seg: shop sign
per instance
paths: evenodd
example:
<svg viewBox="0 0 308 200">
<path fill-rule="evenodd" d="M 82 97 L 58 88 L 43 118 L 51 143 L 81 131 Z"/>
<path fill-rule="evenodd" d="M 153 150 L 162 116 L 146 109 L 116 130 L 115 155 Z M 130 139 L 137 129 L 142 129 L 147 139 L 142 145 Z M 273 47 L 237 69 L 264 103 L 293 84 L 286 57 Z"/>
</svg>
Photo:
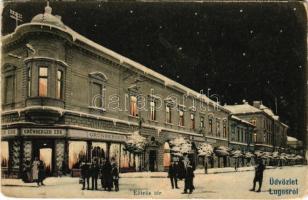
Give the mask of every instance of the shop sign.
<svg viewBox="0 0 308 200">
<path fill-rule="evenodd" d="M 79 130 L 69 130 L 68 132 L 68 136 L 74 138 L 78 138 L 91 139 L 107 141 L 116 141 L 123 142 L 127 139 L 125 135 L 117 134 L 115 134 L 100 132 L 85 131 Z"/>
<path fill-rule="evenodd" d="M 22 135 L 25 136 L 65 136 L 66 131 L 64 130 L 66 129 L 42 129 L 30 128 L 28 129 L 22 129 Z"/>
<path fill-rule="evenodd" d="M 18 130 L 16 129 L 7 129 L 5 130 L 1 130 L 1 136 L 4 138 L 9 137 L 13 137 L 18 135 Z"/>
</svg>

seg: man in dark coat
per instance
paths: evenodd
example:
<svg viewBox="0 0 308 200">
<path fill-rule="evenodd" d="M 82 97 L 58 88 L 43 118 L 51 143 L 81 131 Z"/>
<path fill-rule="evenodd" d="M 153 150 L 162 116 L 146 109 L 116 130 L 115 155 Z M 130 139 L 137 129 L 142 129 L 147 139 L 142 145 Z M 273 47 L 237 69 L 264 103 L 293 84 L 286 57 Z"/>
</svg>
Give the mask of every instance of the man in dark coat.
<svg viewBox="0 0 308 200">
<path fill-rule="evenodd" d="M 39 170 L 38 177 L 39 184 L 44 185 L 43 180 L 45 179 L 46 175 L 46 169 L 45 164 L 41 159 L 38 167 Z"/>
<path fill-rule="evenodd" d="M 258 159 L 257 162 L 257 166 L 255 168 L 255 176 L 253 182 L 253 188 L 249 191 L 255 191 L 256 182 L 259 182 L 259 187 L 257 191 L 257 192 L 261 192 L 262 183 L 263 179 L 263 173 L 265 169 L 265 165 L 263 163 L 262 159 Z"/>
<path fill-rule="evenodd" d="M 92 188 L 90 189 L 95 190 L 93 189 L 97 190 L 97 181 L 99 173 L 99 166 L 97 161 L 96 159 L 92 162 L 91 167 L 91 172 L 92 184 Z"/>
<path fill-rule="evenodd" d="M 174 187 L 178 189 L 179 188 L 177 184 L 178 171 L 178 167 L 176 163 L 175 162 L 171 162 L 171 166 L 170 164 L 168 172 L 168 177 L 170 178 L 172 189 L 174 189 Z"/>
<path fill-rule="evenodd" d="M 112 158 L 112 160 L 111 164 L 112 168 L 111 172 L 113 184 L 115 188 L 116 193 L 118 190 L 119 192 L 119 171 L 116 163 L 114 158 Z"/>
<path fill-rule="evenodd" d="M 193 170 L 194 172 L 192 165 L 191 166 L 190 161 L 187 161 L 186 165 L 185 166 L 185 183 L 184 183 L 185 185 L 183 194 L 186 194 L 187 192 L 187 190 L 189 190 L 189 194 L 191 194 L 193 192 L 194 188 L 193 183 L 194 174 Z"/>
<path fill-rule="evenodd" d="M 104 190 L 106 190 L 111 191 L 112 185 L 112 177 L 111 173 L 112 167 L 109 160 L 107 159 L 102 168 L 102 176 L 104 185 L 103 186 Z"/>
<path fill-rule="evenodd" d="M 89 190 L 89 176 L 90 174 L 89 169 L 90 171 L 89 166 L 87 163 L 83 162 L 81 164 L 81 173 L 82 183 L 83 185 L 82 190 L 86 189 L 85 188 L 85 184 L 87 184 L 87 190 Z"/>
</svg>

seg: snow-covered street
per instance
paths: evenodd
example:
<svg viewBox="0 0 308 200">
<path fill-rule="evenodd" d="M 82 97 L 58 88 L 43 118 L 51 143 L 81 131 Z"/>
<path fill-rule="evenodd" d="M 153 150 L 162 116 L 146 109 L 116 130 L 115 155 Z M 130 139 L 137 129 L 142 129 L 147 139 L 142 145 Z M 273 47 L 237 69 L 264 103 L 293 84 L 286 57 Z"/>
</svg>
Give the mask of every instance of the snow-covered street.
<svg viewBox="0 0 308 200">
<path fill-rule="evenodd" d="M 248 191 L 252 186 L 252 182 L 254 175 L 254 171 L 249 171 L 209 174 L 196 174 L 194 181 L 196 189 L 192 194 L 181 194 L 183 191 L 183 181 L 178 182 L 180 189 L 171 189 L 169 178 L 139 178 L 123 175 L 120 181 L 120 192 L 95 191 L 89 190 L 81 190 L 81 186 L 78 182 L 78 178 L 65 177 L 59 178 L 55 177 L 47 178 L 45 181 L 46 186 L 37 187 L 35 183 L 25 184 L 21 180 L 13 179 L 2 179 L 2 193 L 7 196 L 13 197 L 60 198 L 70 197 L 79 198 L 230 198 L 244 198 L 248 199 L 257 198 L 261 199 L 270 198 L 293 198 L 302 196 L 305 192 L 308 170 L 307 166 L 292 166 L 283 168 L 269 169 L 265 170 L 262 189 L 260 193 Z M 279 197 L 278 195 L 270 194 L 270 190 L 274 191 L 278 189 L 298 189 L 298 195 L 283 195 Z M 292 179 L 297 180 L 297 184 L 293 181 L 293 185 L 270 185 L 270 178 L 282 180 L 283 178 L 287 180 Z M 306 194 L 308 193 L 306 189 Z"/>
</svg>

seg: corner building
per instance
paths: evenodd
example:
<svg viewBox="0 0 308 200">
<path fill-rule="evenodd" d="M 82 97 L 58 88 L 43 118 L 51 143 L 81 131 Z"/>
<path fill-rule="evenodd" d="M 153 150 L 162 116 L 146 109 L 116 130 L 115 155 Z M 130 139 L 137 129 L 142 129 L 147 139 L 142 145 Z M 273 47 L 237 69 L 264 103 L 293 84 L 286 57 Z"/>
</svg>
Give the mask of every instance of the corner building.
<svg viewBox="0 0 308 200">
<path fill-rule="evenodd" d="M 13 33 L 2 37 L 3 46 L 2 61 L 2 115 L 1 145 L 4 159 L 2 166 L 3 171 L 12 176 L 18 176 L 23 168 L 24 162 L 39 157 L 44 160 L 48 168 L 49 175 L 56 175 L 60 172 L 78 170 L 79 163 L 82 158 L 93 154 L 96 147 L 100 147 L 102 154 L 107 158 L 115 157 L 122 172 L 129 171 L 164 171 L 170 164 L 170 147 L 168 142 L 172 139 L 181 136 L 192 141 L 194 148 L 201 142 L 207 141 L 216 146 L 228 146 L 228 117 L 229 111 L 206 97 L 144 66 L 93 42 L 72 30 L 61 21 L 61 17 L 52 14 L 52 8 L 46 5 L 44 13 L 34 16 L 31 22 L 19 25 Z M 149 142 L 143 154 L 135 154 L 125 151 L 124 142 L 131 133 L 138 130 Z M 191 155 L 197 163 L 203 163 L 193 151 Z M 204 101 L 208 109 L 200 109 Z"/>
</svg>

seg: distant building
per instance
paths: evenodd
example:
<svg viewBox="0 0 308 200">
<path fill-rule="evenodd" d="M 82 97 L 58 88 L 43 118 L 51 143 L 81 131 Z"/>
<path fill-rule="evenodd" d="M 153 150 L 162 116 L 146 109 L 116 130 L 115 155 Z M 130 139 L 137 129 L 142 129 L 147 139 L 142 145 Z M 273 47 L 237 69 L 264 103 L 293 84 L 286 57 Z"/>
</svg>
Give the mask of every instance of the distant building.
<svg viewBox="0 0 308 200">
<path fill-rule="evenodd" d="M 230 110 L 232 114 L 253 124 L 256 126 L 254 130 L 253 139 L 255 143 L 255 150 L 267 151 L 271 152 L 274 151 L 279 150 L 285 146 L 286 142 L 286 135 L 288 126 L 280 122 L 278 116 L 274 115 L 271 109 L 263 105 L 261 101 L 254 101 L 252 106 L 248 102 L 238 105 L 229 105 L 223 106 L 227 109 Z"/>
</svg>

